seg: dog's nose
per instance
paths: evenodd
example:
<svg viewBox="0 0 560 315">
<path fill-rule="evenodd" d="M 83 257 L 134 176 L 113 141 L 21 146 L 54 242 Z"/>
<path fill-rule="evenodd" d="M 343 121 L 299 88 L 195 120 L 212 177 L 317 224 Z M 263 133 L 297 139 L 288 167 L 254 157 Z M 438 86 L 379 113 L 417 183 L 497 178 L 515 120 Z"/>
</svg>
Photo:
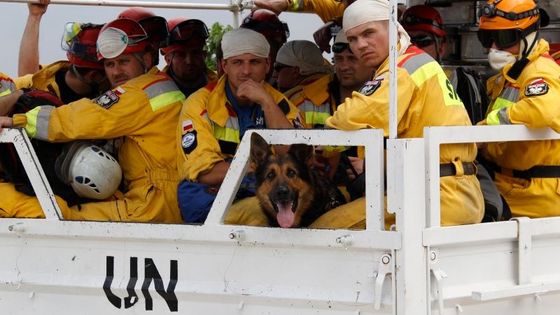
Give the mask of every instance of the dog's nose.
<svg viewBox="0 0 560 315">
<path fill-rule="evenodd" d="M 288 199 L 289 197 L 290 192 L 287 186 L 283 185 L 282 185 L 277 188 L 277 192 L 276 192 L 278 200 Z"/>
</svg>

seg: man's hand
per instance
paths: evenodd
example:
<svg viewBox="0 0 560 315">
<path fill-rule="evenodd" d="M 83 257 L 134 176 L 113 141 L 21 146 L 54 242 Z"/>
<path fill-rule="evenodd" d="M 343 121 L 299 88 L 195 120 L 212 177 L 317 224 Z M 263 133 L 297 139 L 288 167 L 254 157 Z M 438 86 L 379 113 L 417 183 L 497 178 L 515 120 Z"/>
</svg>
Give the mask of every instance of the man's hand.
<svg viewBox="0 0 560 315">
<path fill-rule="evenodd" d="M 270 94 L 265 90 L 262 83 L 259 83 L 252 80 L 247 80 L 240 84 L 237 90 L 237 95 L 240 99 L 244 100 L 248 100 L 251 102 L 256 103 L 262 106 L 270 105 L 271 103 L 274 104 L 274 101 Z"/>
<path fill-rule="evenodd" d="M 1 118 L 0 116 L 0 133 L 3 129 L 4 128 L 11 128 L 13 125 L 13 121 L 11 117 L 2 116 Z"/>
<path fill-rule="evenodd" d="M 286 11 L 288 8 L 288 0 L 255 0 L 254 3 L 258 8 L 261 8 L 270 10 L 274 12 L 278 15 L 279 14 L 283 11 Z"/>
<path fill-rule="evenodd" d="M 28 3 L 28 8 L 30 17 L 31 16 L 41 16 L 45 14 L 47 10 L 50 0 L 39 0 L 39 3 Z"/>
<path fill-rule="evenodd" d="M 478 126 L 487 125 L 487 123 L 486 119 L 479 121 L 476 125 Z"/>
</svg>

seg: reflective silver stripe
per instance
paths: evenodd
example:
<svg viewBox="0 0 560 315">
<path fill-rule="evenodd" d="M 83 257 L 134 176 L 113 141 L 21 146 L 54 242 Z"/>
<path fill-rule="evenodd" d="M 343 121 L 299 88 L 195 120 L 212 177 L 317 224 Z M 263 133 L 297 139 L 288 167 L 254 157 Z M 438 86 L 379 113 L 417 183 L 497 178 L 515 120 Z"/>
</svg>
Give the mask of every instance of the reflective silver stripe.
<svg viewBox="0 0 560 315">
<path fill-rule="evenodd" d="M 226 120 L 225 128 L 238 130 L 240 129 L 239 126 L 238 118 L 236 117 L 229 117 L 227 121 Z"/>
<path fill-rule="evenodd" d="M 162 94 L 173 91 L 179 90 L 175 83 L 171 80 L 164 80 L 166 81 L 161 81 L 148 86 L 144 90 L 150 99 L 154 98 Z"/>
<path fill-rule="evenodd" d="M 519 89 L 512 87 L 507 87 L 502 92 L 500 96 L 500 98 L 502 98 L 512 102 L 517 102 L 519 97 Z"/>
<path fill-rule="evenodd" d="M 330 104 L 327 102 L 319 106 L 314 105 L 311 101 L 307 100 L 305 100 L 302 104 L 297 107 L 300 109 L 300 112 L 313 112 L 330 113 Z"/>
<path fill-rule="evenodd" d="M 416 55 L 414 56 L 404 62 L 405 63 L 401 65 L 401 68 L 403 68 L 407 70 L 409 74 L 413 73 L 421 67 L 425 65 L 430 62 L 435 61 L 432 57 L 425 53 L 420 53 L 422 54 Z"/>
<path fill-rule="evenodd" d="M 500 125 L 511 124 L 507 112 L 507 107 L 505 107 L 499 110 L 497 115 L 500 123 Z"/>
<path fill-rule="evenodd" d="M 42 140 L 48 140 L 48 132 L 50 116 L 52 111 L 55 107 L 53 106 L 41 106 L 41 108 L 38 114 L 37 119 L 36 127 L 37 129 L 36 138 Z"/>
</svg>

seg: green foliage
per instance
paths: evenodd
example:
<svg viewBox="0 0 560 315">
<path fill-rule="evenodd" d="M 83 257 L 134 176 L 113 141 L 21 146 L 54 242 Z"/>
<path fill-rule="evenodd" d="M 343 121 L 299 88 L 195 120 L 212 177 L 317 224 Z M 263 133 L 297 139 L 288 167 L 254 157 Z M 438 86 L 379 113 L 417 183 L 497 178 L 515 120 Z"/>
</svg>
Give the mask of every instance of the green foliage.
<svg viewBox="0 0 560 315">
<path fill-rule="evenodd" d="M 216 21 L 210 28 L 210 33 L 209 37 L 207 41 L 207 48 L 208 52 L 206 60 L 206 64 L 209 69 L 216 71 L 216 53 L 218 45 L 219 44 L 224 33 L 233 29 L 234 28 L 230 25 L 225 26 Z"/>
</svg>

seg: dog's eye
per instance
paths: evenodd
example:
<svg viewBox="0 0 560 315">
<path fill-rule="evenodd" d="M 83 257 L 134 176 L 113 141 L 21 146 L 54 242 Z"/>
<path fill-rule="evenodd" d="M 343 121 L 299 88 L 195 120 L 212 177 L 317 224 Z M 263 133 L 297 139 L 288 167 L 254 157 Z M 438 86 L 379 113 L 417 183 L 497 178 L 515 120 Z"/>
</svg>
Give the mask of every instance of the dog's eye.
<svg viewBox="0 0 560 315">
<path fill-rule="evenodd" d="M 286 176 L 290 178 L 292 178 L 296 176 L 296 172 L 292 169 L 288 169 L 286 173 Z"/>
<path fill-rule="evenodd" d="M 272 171 L 266 174 L 266 178 L 270 180 L 274 179 L 276 176 L 275 172 Z"/>
</svg>

